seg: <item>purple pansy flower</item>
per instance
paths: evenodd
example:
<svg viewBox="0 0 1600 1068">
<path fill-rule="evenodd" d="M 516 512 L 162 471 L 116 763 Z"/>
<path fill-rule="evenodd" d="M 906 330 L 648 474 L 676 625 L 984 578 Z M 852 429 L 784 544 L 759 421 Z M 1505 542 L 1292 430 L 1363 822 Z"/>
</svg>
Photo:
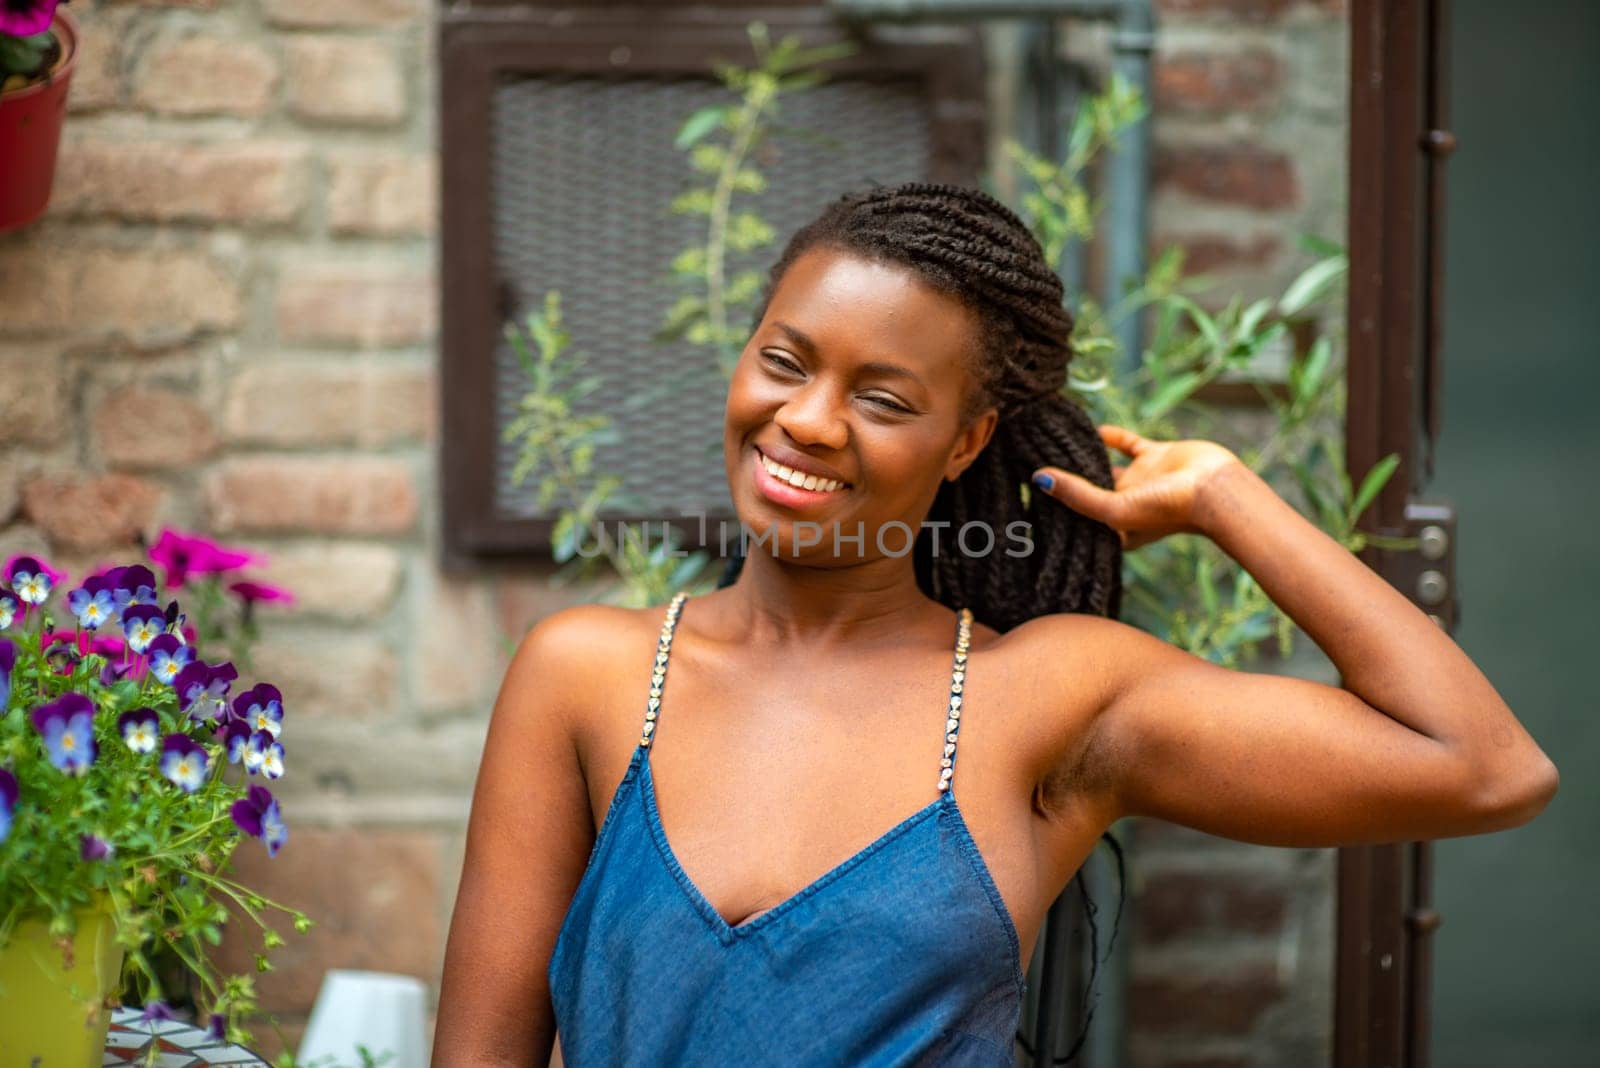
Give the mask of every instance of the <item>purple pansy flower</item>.
<svg viewBox="0 0 1600 1068">
<path fill-rule="evenodd" d="M 80 858 L 85 861 L 95 861 L 107 859 L 115 853 L 114 847 L 106 840 L 94 834 L 82 834 L 80 840 Z"/>
<path fill-rule="evenodd" d="M 56 571 L 37 559 L 29 556 L 14 556 L 7 564 L 5 574 L 6 580 L 23 602 L 34 605 L 42 604 L 48 597 L 52 588 L 66 577 L 64 573 Z"/>
<path fill-rule="evenodd" d="M 192 718 L 202 722 L 213 721 L 225 717 L 228 709 L 227 696 L 231 681 L 237 678 L 237 672 L 229 661 L 212 667 L 197 660 L 180 670 L 173 684 L 178 694 L 181 706 Z"/>
<path fill-rule="evenodd" d="M 230 815 L 238 827 L 249 835 L 263 838 L 269 854 L 274 857 L 286 839 L 287 831 L 276 801 L 268 789 L 257 785 L 251 785 L 247 797 L 234 803 L 230 810 Z"/>
<path fill-rule="evenodd" d="M 252 774 L 259 770 L 267 777 L 274 779 L 281 777 L 283 773 L 283 746 L 274 740 L 273 736 L 263 731 L 257 731 L 250 734 L 243 751 L 243 764 L 247 772 Z"/>
<path fill-rule="evenodd" d="M 81 587 L 71 592 L 68 597 L 68 606 L 77 618 L 79 626 L 84 629 L 93 630 L 113 620 L 117 610 L 114 594 L 103 578 L 91 577 L 86 579 Z"/>
<path fill-rule="evenodd" d="M 12 590 L 0 585 L 0 630 L 9 628 L 15 620 L 21 603 L 17 595 Z"/>
<path fill-rule="evenodd" d="M 59 0 L 0 0 L 0 34 L 18 37 L 25 37 L 42 33 L 49 29 Z"/>
<path fill-rule="evenodd" d="M 179 636 L 172 634 L 161 634 L 152 640 L 146 651 L 150 659 L 150 669 L 158 680 L 172 686 L 183 669 L 195 662 L 196 657 L 194 647 L 185 644 Z"/>
<path fill-rule="evenodd" d="M 219 1013 L 211 1013 L 209 1017 L 206 1032 L 208 1037 L 217 1042 L 226 1042 L 226 1016 Z"/>
<path fill-rule="evenodd" d="M 156 606 L 145 604 L 133 604 L 122 610 L 122 627 L 129 646 L 135 653 L 143 654 L 154 640 L 164 633 L 166 623 L 164 613 Z"/>
<path fill-rule="evenodd" d="M 200 537 L 164 529 L 148 554 L 150 559 L 166 570 L 166 586 L 174 589 L 182 588 L 189 575 L 222 573 L 239 569 L 257 561 L 257 557 L 247 552 L 226 547 Z"/>
<path fill-rule="evenodd" d="M 247 747 L 252 733 L 245 724 L 237 720 L 232 720 L 222 730 L 223 742 L 229 763 L 238 764 L 245 760 Z"/>
<path fill-rule="evenodd" d="M 4 842 L 8 836 L 13 822 L 18 795 L 18 784 L 13 772 L 0 768 L 0 842 Z"/>
<path fill-rule="evenodd" d="M 186 792 L 193 793 L 203 784 L 207 769 L 207 757 L 204 748 L 184 733 L 170 733 L 164 738 L 161 770 L 163 775 Z"/>
<path fill-rule="evenodd" d="M 130 750 L 136 753 L 149 753 L 155 750 L 159 733 L 159 716 L 152 708 L 144 707 L 121 714 L 117 721 L 118 730 Z"/>
<path fill-rule="evenodd" d="M 96 745 L 93 735 L 93 703 L 81 693 L 69 692 L 54 701 L 38 707 L 32 713 L 33 724 L 45 741 L 50 760 L 57 768 L 71 775 L 83 775 L 96 758 Z"/>
<path fill-rule="evenodd" d="M 4 714 L 8 703 L 11 690 L 11 679 L 16 661 L 16 645 L 8 639 L 0 638 L 0 715 Z"/>
<path fill-rule="evenodd" d="M 125 608 L 131 605 L 158 605 L 157 584 L 153 571 L 142 565 L 132 565 L 125 567 L 113 568 L 106 576 L 119 608 Z"/>
<path fill-rule="evenodd" d="M 169 1021 L 175 1018 L 171 1009 L 162 1000 L 155 1000 L 148 1003 L 139 1017 L 140 1023 L 151 1024 L 158 1021 Z"/>
<path fill-rule="evenodd" d="M 238 695 L 233 702 L 233 715 L 236 720 L 245 724 L 250 731 L 265 731 L 275 738 L 281 733 L 283 713 L 281 694 L 278 689 L 270 684 L 262 683 Z"/>
</svg>

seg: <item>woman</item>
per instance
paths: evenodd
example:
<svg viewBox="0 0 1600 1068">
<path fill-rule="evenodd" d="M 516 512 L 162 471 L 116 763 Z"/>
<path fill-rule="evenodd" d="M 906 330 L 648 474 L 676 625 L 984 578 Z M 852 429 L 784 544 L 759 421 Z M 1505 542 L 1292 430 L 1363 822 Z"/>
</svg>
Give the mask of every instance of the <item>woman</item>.
<svg viewBox="0 0 1600 1068">
<path fill-rule="evenodd" d="M 1555 791 L 1558 772 L 1474 665 L 1424 614 L 1296 512 L 1224 447 L 1208 441 L 1159 442 L 1089 420 L 1061 391 L 1071 353 L 1060 282 L 1017 216 L 978 190 L 920 183 L 844 196 L 793 238 L 773 270 L 728 390 L 723 444 L 732 499 L 752 547 L 731 585 L 660 608 L 573 607 L 544 619 L 526 636 L 509 667 L 489 727 L 445 962 L 434 1065 L 547 1064 L 558 1027 L 565 1064 L 1010 1065 L 1027 959 L 1046 911 L 1113 820 L 1145 814 L 1247 842 L 1306 847 L 1435 838 L 1512 828 L 1539 813 Z M 1115 620 L 1120 552 L 1175 532 L 1204 533 L 1235 557 L 1337 664 L 1345 687 L 1222 669 Z M 1113 470 L 1106 445 L 1130 458 Z"/>
</svg>

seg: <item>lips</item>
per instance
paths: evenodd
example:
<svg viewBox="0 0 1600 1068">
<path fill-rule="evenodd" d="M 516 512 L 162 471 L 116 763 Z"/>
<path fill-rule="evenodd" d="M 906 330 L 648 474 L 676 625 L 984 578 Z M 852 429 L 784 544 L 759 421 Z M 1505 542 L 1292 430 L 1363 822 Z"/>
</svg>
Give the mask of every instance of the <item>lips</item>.
<svg viewBox="0 0 1600 1068">
<path fill-rule="evenodd" d="M 756 461 L 753 466 L 753 479 L 757 493 L 770 502 L 791 509 L 802 510 L 829 503 L 843 495 L 849 487 L 847 483 L 828 490 L 809 489 L 792 485 L 767 469 L 768 459 L 760 449 L 756 449 Z"/>
</svg>

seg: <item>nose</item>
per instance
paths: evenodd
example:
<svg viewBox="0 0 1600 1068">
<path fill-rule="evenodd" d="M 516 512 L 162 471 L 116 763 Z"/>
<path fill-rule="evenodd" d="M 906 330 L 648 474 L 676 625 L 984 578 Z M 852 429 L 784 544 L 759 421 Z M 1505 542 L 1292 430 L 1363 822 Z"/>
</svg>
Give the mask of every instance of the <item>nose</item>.
<svg viewBox="0 0 1600 1068">
<path fill-rule="evenodd" d="M 846 445 L 848 431 L 845 422 L 840 416 L 829 388 L 821 381 L 814 381 L 805 387 L 795 390 L 774 415 L 774 422 L 798 444 L 840 449 Z"/>
</svg>

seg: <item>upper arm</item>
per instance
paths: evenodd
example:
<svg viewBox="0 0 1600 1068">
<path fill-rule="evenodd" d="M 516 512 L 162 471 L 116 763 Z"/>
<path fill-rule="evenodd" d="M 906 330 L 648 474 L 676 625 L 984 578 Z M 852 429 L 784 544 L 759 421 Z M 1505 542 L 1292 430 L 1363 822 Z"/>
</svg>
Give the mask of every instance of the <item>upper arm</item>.
<svg viewBox="0 0 1600 1068">
<path fill-rule="evenodd" d="M 1100 706 L 1089 727 L 1081 758 L 1087 781 L 1099 783 L 1110 819 L 1130 814 L 1155 817 L 1233 839 L 1269 845 L 1309 847 L 1416 840 L 1490 831 L 1498 815 L 1477 800 L 1487 795 L 1466 761 L 1445 745 L 1393 719 L 1347 690 L 1300 678 L 1252 673 L 1221 667 L 1121 622 L 1082 615 L 1065 624 L 1059 639 L 1091 644 Z"/>
<path fill-rule="evenodd" d="M 511 660 L 493 708 L 473 796 L 463 868 L 448 937 L 434 1048 L 434 1064 L 547 1064 L 555 1031 L 546 973 L 557 936 L 593 844 L 593 821 L 576 745 L 578 721 L 586 704 L 582 681 L 591 674 L 584 667 L 605 638 L 607 609 L 583 606 L 562 610 L 541 621 L 524 637 Z"/>
</svg>

